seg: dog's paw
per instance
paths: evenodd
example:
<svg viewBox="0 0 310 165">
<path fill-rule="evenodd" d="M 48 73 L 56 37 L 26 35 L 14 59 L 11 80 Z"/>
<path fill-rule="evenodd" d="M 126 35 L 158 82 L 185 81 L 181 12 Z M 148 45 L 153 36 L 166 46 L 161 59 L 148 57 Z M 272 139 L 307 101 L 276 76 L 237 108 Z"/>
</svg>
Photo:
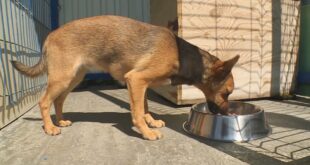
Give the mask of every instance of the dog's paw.
<svg viewBox="0 0 310 165">
<path fill-rule="evenodd" d="M 52 127 L 44 127 L 44 129 L 45 133 L 52 136 L 59 135 L 61 133 L 61 129 L 55 126 L 50 126 Z"/>
<path fill-rule="evenodd" d="M 143 138 L 147 140 L 152 140 L 152 141 L 161 139 L 163 136 L 160 131 L 156 130 L 149 130 L 151 131 L 147 131 L 147 132 L 143 134 Z"/>
<path fill-rule="evenodd" d="M 153 120 L 149 122 L 148 121 L 148 125 L 153 128 L 158 128 L 165 127 L 165 122 L 161 120 Z"/>
<path fill-rule="evenodd" d="M 56 124 L 60 127 L 67 127 L 72 125 L 72 122 L 69 120 L 62 120 L 58 121 L 58 124 Z"/>
</svg>

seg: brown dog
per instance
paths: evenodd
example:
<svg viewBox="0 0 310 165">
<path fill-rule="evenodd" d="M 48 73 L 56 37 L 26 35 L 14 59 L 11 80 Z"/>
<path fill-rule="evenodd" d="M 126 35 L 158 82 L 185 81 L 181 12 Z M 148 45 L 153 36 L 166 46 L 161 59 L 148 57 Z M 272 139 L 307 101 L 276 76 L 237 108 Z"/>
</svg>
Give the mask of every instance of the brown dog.
<svg viewBox="0 0 310 165">
<path fill-rule="evenodd" d="M 42 57 L 38 63 L 31 67 L 26 66 L 16 61 L 12 61 L 15 68 L 27 76 L 34 77 L 47 72 L 48 78 L 47 87 L 45 93 L 39 103 L 44 124 L 44 129 L 47 134 L 52 135 L 60 134 L 60 128 L 56 127 L 53 123 L 50 116 L 50 107 L 54 103 L 56 114 L 56 124 L 61 127 L 70 126 L 71 122 L 63 118 L 62 111 L 64 101 L 69 92 L 82 80 L 87 71 L 92 70 L 96 70 L 110 73 L 115 79 L 121 82 L 126 82 L 129 91 L 130 99 L 130 104 L 133 124 L 141 133 L 145 139 L 154 140 L 161 138 L 162 134 L 159 131 L 150 129 L 149 127 L 154 127 L 158 128 L 166 125 L 162 120 L 154 120 L 148 111 L 145 96 L 146 89 L 151 86 L 160 85 L 166 82 L 170 82 L 175 85 L 178 84 L 189 84 L 194 85 L 203 91 L 210 106 L 218 107 L 220 113 L 227 114 L 227 103 L 228 95 L 233 91 L 234 85 L 231 69 L 237 61 L 239 56 L 227 61 L 223 62 L 216 57 L 206 52 L 178 37 L 166 28 L 155 26 L 119 16 L 98 16 L 89 18 L 77 20 L 67 24 L 49 34 L 44 44 Z"/>
</svg>

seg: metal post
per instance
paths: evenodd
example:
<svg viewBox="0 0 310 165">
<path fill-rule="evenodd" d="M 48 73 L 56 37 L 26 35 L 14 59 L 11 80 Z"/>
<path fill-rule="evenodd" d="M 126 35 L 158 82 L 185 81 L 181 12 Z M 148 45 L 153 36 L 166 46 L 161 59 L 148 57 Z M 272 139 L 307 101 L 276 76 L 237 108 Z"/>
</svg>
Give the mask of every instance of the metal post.
<svg viewBox="0 0 310 165">
<path fill-rule="evenodd" d="M 58 12 L 59 14 L 58 7 L 59 7 L 58 0 L 51 0 L 51 5 L 50 3 L 51 11 L 51 26 L 52 30 L 57 29 L 59 26 L 59 17 Z"/>
</svg>

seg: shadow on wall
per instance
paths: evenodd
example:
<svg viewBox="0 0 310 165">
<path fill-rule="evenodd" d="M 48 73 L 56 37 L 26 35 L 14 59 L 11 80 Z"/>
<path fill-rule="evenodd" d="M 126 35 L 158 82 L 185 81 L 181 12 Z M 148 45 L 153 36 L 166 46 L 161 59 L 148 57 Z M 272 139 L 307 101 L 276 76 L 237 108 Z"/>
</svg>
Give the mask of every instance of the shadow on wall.
<svg viewBox="0 0 310 165">
<path fill-rule="evenodd" d="M 39 93 L 46 82 L 46 77 L 44 76 L 32 79 L 24 76 L 17 72 L 12 66 L 10 62 L 12 60 L 17 60 L 29 66 L 35 65 L 40 58 L 42 44 L 46 37 L 50 31 L 50 7 L 49 1 L 15 1 L 11 0 L 9 1 L 1 1 L 0 4 L 1 9 L 0 12 L 1 32 L 0 36 L 1 42 L 1 58 L 0 62 L 1 68 L 1 77 L 2 81 L 0 83 L 2 90 L 2 97 L 0 101 L 4 110 L 0 111 L 0 128 L 16 118 L 28 110 L 32 105 L 36 104 L 39 97 Z"/>
<path fill-rule="evenodd" d="M 190 42 L 208 51 L 221 59 L 227 59 L 238 54 L 242 56 L 233 71 L 236 76 L 236 89 L 232 96 L 238 98 L 252 98 L 285 95 L 291 94 L 294 90 L 294 83 L 296 75 L 296 65 L 298 48 L 299 28 L 299 2 L 288 0 L 275 0 L 269 1 L 253 0 L 242 3 L 219 0 L 215 1 L 183 1 L 181 6 L 182 8 L 179 34 Z M 203 10 L 207 12 L 199 12 Z"/>
<path fill-rule="evenodd" d="M 277 95 L 281 94 L 280 93 L 280 86 L 281 78 L 280 80 L 281 74 L 280 75 L 281 65 L 281 36 L 282 38 L 281 31 L 281 17 L 282 13 L 281 8 L 281 1 L 279 0 L 272 0 L 272 32 L 273 30 L 272 37 L 272 59 L 271 78 L 271 85 L 270 89 L 272 94 Z"/>
<path fill-rule="evenodd" d="M 283 1 L 277 0 L 272 0 L 272 32 L 273 30 L 272 39 L 272 70 L 271 89 L 271 93 L 278 95 L 280 94 L 287 95 L 294 93 L 296 84 L 295 85 L 297 74 L 297 66 L 296 64 L 298 60 L 297 55 L 299 46 L 299 20 L 300 16 L 299 5 L 301 3 L 297 2 L 288 0 Z"/>
</svg>

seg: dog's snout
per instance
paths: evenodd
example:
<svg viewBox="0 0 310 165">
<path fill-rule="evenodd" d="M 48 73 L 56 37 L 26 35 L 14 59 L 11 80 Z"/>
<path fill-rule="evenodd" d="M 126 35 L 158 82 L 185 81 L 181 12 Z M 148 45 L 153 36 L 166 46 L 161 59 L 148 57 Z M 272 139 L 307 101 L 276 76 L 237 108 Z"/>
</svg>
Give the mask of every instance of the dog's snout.
<svg viewBox="0 0 310 165">
<path fill-rule="evenodd" d="M 222 111 L 227 111 L 228 109 L 228 102 L 224 102 L 221 104 L 221 108 L 220 109 L 224 110 Z"/>
<path fill-rule="evenodd" d="M 207 104 L 210 111 L 211 112 L 214 114 L 216 114 L 220 113 L 224 115 L 226 115 L 228 110 L 228 104 L 227 102 L 223 102 L 219 105 L 212 101 L 207 101 Z"/>
<path fill-rule="evenodd" d="M 210 111 L 214 114 L 218 114 L 220 110 L 219 111 L 220 107 L 212 101 L 207 101 L 207 104 Z"/>
</svg>

